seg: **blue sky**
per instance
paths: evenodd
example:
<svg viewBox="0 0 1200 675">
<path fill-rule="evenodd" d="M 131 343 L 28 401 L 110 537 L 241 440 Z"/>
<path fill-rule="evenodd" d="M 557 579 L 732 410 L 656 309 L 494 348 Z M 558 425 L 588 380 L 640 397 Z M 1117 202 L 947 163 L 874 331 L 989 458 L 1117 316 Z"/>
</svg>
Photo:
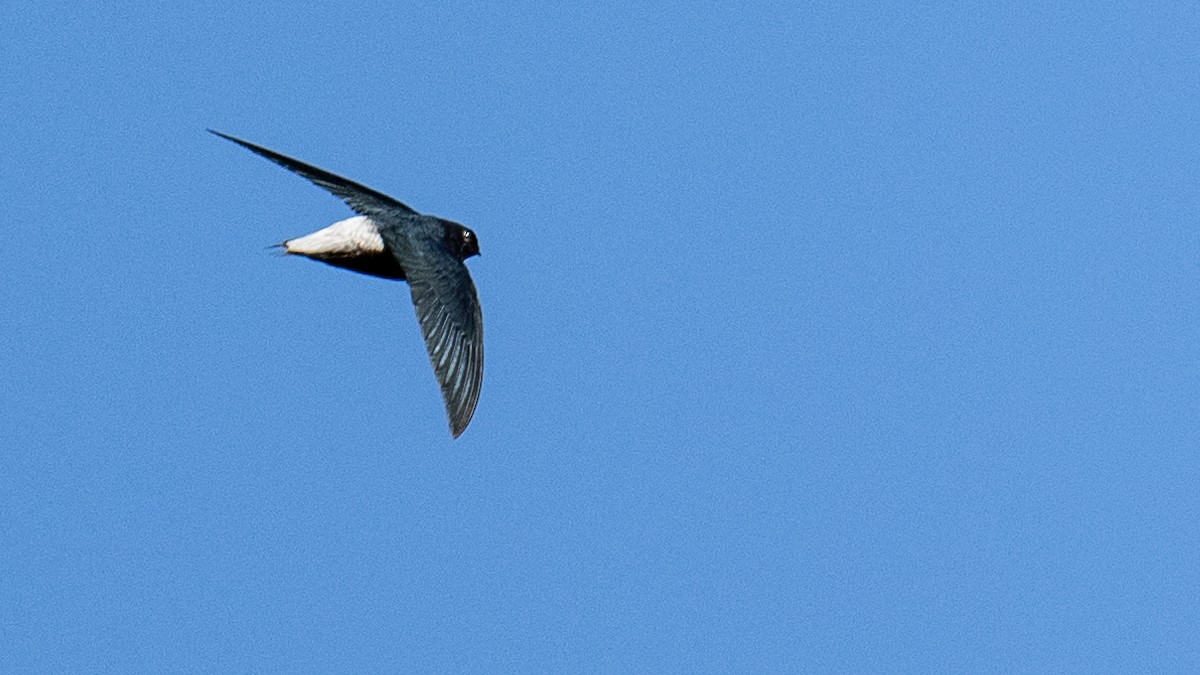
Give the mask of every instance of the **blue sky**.
<svg viewBox="0 0 1200 675">
<path fill-rule="evenodd" d="M 1194 671 L 1198 668 L 1200 512 L 1200 241 L 1196 229 L 1200 10 L 1185 4 L 908 3 L 614 4 L 123 4 L 17 1 L 0 27 L 0 182 L 5 224 L 0 259 L 0 654 L 13 672 L 407 672 Z M 380 189 L 420 210 L 464 222 L 479 234 L 483 255 L 468 262 L 484 307 L 487 357 L 483 394 L 472 426 L 453 442 L 404 286 L 273 254 L 264 247 L 352 215 L 336 198 L 204 130 L 207 126 L 243 137 Z"/>
</svg>

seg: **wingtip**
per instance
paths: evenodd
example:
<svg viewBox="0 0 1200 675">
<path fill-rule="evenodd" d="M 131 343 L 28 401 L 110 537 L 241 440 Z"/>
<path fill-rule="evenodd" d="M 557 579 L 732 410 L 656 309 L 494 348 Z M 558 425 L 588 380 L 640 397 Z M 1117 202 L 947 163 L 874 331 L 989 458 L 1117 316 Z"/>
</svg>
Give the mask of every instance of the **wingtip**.
<svg viewBox="0 0 1200 675">
<path fill-rule="evenodd" d="M 449 420 L 449 427 L 453 438 L 456 439 L 462 435 L 470 424 L 473 414 L 473 410 L 471 414 L 464 419 L 460 416 L 451 416 Z"/>
<path fill-rule="evenodd" d="M 245 145 L 248 143 L 239 138 L 211 128 L 206 128 L 206 131 L 216 136 L 241 145 Z"/>
</svg>

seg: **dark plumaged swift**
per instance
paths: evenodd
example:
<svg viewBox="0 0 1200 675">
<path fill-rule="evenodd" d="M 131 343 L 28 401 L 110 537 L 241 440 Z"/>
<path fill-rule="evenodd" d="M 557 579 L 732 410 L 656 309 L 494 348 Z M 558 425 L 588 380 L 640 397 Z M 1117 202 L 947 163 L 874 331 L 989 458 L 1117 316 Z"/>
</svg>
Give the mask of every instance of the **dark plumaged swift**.
<svg viewBox="0 0 1200 675">
<path fill-rule="evenodd" d="M 459 223 L 419 213 L 395 199 L 360 184 L 244 140 L 209 129 L 211 133 L 238 144 L 298 174 L 340 198 L 359 215 L 304 236 L 281 243 L 286 252 L 372 276 L 407 281 L 430 359 L 441 388 L 452 435 L 459 438 L 471 420 L 480 395 L 484 357 L 482 316 L 477 293 L 464 261 L 480 252 L 475 232 Z"/>
</svg>

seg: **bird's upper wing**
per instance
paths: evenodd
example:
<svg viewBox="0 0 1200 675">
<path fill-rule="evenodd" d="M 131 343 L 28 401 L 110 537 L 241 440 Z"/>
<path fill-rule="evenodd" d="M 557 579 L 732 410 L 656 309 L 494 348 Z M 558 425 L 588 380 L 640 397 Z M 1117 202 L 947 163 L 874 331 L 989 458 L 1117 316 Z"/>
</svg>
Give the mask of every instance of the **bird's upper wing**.
<svg viewBox="0 0 1200 675">
<path fill-rule="evenodd" d="M 384 218 L 389 215 L 401 214 L 406 215 L 416 215 L 414 210 L 393 198 L 353 181 L 247 141 L 210 129 L 213 134 L 238 144 L 302 176 L 340 198 L 359 214 L 374 218 Z"/>
<path fill-rule="evenodd" d="M 466 428 L 472 417 L 480 395 L 484 360 L 482 314 L 475 287 L 465 264 L 448 249 L 442 239 L 429 238 L 418 245 L 391 228 L 381 227 L 381 234 L 388 248 L 405 269 L 414 305 L 431 361 L 440 385 L 453 436 L 457 438 Z"/>
</svg>

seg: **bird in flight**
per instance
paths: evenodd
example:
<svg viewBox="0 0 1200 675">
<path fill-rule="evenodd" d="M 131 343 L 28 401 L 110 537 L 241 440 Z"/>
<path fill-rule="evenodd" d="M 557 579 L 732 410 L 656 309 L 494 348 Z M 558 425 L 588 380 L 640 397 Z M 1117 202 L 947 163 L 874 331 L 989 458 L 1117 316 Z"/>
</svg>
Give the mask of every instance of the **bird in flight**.
<svg viewBox="0 0 1200 675">
<path fill-rule="evenodd" d="M 477 293 L 464 261 L 480 252 L 475 232 L 459 223 L 419 213 L 395 199 L 360 184 L 250 142 L 210 129 L 211 133 L 235 143 L 298 174 L 343 200 L 359 215 L 281 244 L 285 252 L 372 276 L 407 281 L 429 356 L 441 389 L 453 438 L 459 438 L 471 420 L 480 395 L 483 365 L 483 339 L 482 316 Z"/>
</svg>

